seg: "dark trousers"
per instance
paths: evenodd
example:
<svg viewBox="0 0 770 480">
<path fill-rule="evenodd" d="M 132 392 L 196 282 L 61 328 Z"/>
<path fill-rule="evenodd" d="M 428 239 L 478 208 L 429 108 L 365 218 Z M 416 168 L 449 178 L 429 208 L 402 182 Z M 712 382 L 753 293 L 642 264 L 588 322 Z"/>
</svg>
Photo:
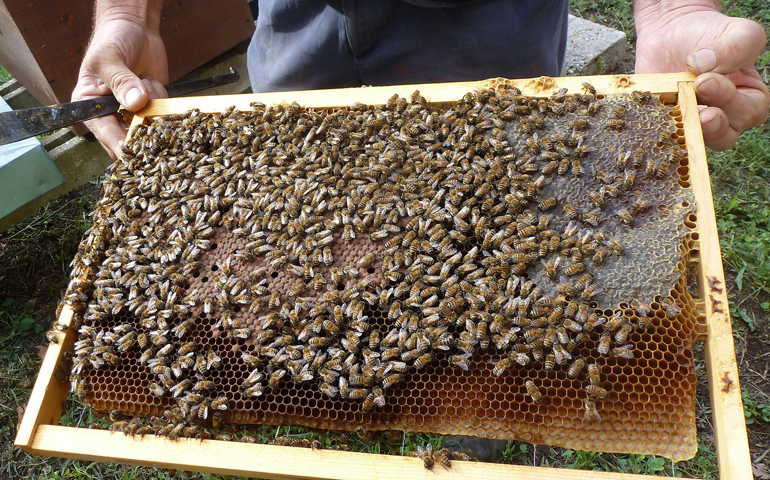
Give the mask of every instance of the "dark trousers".
<svg viewBox="0 0 770 480">
<path fill-rule="evenodd" d="M 568 2 L 564 0 L 503 0 L 476 2 L 441 8 L 428 8 L 397 0 L 260 0 L 257 27 L 248 50 L 248 66 L 254 92 L 347 87 L 366 85 L 385 85 L 479 80 L 496 77 L 523 78 L 543 75 L 558 76 L 563 63 L 566 45 Z"/>
</svg>

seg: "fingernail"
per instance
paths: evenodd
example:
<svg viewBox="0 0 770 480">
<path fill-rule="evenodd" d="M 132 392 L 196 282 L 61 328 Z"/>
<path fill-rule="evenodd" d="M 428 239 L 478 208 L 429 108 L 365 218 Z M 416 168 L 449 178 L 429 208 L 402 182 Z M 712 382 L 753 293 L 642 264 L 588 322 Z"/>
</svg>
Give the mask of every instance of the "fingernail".
<svg viewBox="0 0 770 480">
<path fill-rule="evenodd" d="M 713 78 L 708 78 L 697 85 L 696 88 L 697 92 L 707 97 L 710 97 L 716 94 L 719 86 L 717 80 Z"/>
<path fill-rule="evenodd" d="M 710 133 L 718 131 L 721 127 L 722 121 L 721 115 L 713 116 L 713 113 L 706 110 L 700 111 L 699 117 L 701 121 L 703 132 Z"/>
<path fill-rule="evenodd" d="M 697 69 L 701 72 L 708 72 L 713 70 L 717 65 L 717 59 L 715 54 L 712 50 L 708 49 L 701 49 L 693 54 L 693 60 Z"/>
<path fill-rule="evenodd" d="M 125 100 L 126 103 L 125 108 L 132 108 L 133 106 L 142 95 L 142 91 L 138 88 L 134 88 L 130 89 L 126 95 Z"/>
</svg>

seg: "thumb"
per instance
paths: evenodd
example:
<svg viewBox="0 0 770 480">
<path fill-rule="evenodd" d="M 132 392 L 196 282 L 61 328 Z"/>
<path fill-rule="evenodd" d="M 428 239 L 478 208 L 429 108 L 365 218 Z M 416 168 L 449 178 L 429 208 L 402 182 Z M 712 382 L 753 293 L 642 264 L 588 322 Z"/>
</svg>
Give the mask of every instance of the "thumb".
<svg viewBox="0 0 770 480">
<path fill-rule="evenodd" d="M 146 87 L 140 78 L 129 69 L 121 58 L 117 56 L 111 56 L 105 58 L 99 59 L 93 67 L 94 73 L 108 86 L 122 106 L 128 110 L 134 112 L 138 111 L 145 106 L 149 98 L 149 93 Z"/>
<path fill-rule="evenodd" d="M 764 29 L 758 24 L 750 20 L 739 18 L 729 18 L 728 23 L 717 36 L 708 41 L 698 45 L 694 51 L 687 57 L 687 65 L 690 71 L 698 75 L 708 72 L 727 74 L 735 72 L 746 66 L 752 66 L 763 50 L 767 39 Z"/>
</svg>

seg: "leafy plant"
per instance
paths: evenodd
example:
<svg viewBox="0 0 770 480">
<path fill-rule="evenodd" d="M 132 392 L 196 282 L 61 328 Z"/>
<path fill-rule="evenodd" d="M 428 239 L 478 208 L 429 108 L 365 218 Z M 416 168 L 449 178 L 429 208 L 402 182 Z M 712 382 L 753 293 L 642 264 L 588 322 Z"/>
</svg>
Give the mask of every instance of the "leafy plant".
<svg viewBox="0 0 770 480">
<path fill-rule="evenodd" d="M 36 318 L 31 315 L 35 305 L 31 302 L 26 302 L 19 313 L 15 311 L 19 308 L 14 308 L 16 301 L 12 298 L 6 298 L 0 306 L 0 322 L 5 326 L 4 330 L 8 333 L 0 337 L 0 352 L 8 344 L 21 334 L 26 332 L 37 334 L 41 333 L 46 328 L 41 324 L 36 322 Z M 4 351 L 4 353 L 10 354 L 10 351 Z"/>
<path fill-rule="evenodd" d="M 752 424 L 756 422 L 770 423 L 770 403 L 760 400 L 750 394 L 748 390 L 744 388 L 742 394 L 746 424 Z"/>
</svg>

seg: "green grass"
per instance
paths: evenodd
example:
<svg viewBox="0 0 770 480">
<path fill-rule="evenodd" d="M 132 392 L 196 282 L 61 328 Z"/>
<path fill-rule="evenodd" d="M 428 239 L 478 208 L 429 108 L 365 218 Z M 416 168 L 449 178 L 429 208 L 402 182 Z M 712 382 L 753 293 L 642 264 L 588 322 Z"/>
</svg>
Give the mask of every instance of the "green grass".
<svg viewBox="0 0 770 480">
<path fill-rule="evenodd" d="M 770 37 L 770 4 L 765 0 L 730 0 L 722 2 L 724 11 L 728 15 L 738 17 L 749 18 L 759 23 L 763 26 Z"/>
<path fill-rule="evenodd" d="M 770 208 L 766 201 L 770 196 L 770 124 L 766 123 L 761 127 L 743 132 L 735 148 L 725 152 L 708 152 L 720 240 L 724 258 L 736 275 L 736 287 L 751 294 L 761 291 L 770 294 Z"/>
<path fill-rule="evenodd" d="M 636 35 L 634 27 L 632 0 L 570 0 L 571 12 L 575 15 L 590 21 L 615 28 L 626 33 L 629 43 L 632 44 L 636 41 Z"/>
<path fill-rule="evenodd" d="M 10 80 L 11 80 L 12 76 L 10 75 L 6 69 L 1 66 L 0 67 L 0 84 L 2 84 Z"/>
<path fill-rule="evenodd" d="M 700 436 L 698 440 L 698 451 L 693 459 L 684 462 L 674 463 L 662 457 L 643 455 L 621 454 L 612 454 L 566 449 L 515 442 L 510 442 L 503 453 L 503 462 L 515 464 L 580 470 L 601 471 L 651 475 L 710 479 L 717 478 L 716 456 L 711 438 L 707 436 Z"/>
</svg>

